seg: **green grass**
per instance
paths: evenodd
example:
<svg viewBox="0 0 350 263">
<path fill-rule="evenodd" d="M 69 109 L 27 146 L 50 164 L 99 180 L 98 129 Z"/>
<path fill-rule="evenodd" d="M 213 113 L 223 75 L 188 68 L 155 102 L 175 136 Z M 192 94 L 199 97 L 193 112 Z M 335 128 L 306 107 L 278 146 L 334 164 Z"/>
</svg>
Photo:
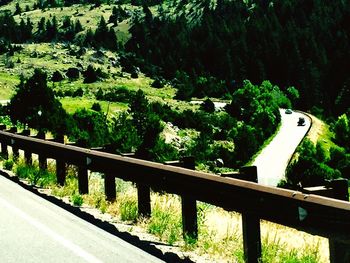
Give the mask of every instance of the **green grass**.
<svg viewBox="0 0 350 263">
<path fill-rule="evenodd" d="M 0 99 L 2 100 L 6 100 L 10 99 L 13 94 L 14 94 L 14 90 L 15 86 L 19 84 L 19 77 L 15 74 L 7 72 L 2 71 L 2 69 L 0 66 Z"/>
<path fill-rule="evenodd" d="M 55 174 L 49 171 L 39 169 L 38 165 L 37 164 L 29 165 L 26 164 L 23 159 L 19 159 L 16 163 L 13 168 L 15 173 L 17 174 L 19 178 L 26 179 L 32 185 L 38 186 L 41 187 L 49 187 L 55 185 L 56 181 L 56 177 Z"/>
<path fill-rule="evenodd" d="M 60 99 L 60 100 L 65 110 L 69 113 L 74 113 L 76 110 L 86 108 L 86 109 L 90 109 L 92 105 L 96 102 L 100 103 L 103 112 L 107 112 L 108 110 L 109 116 L 119 111 L 124 111 L 128 109 L 127 105 L 123 103 L 113 102 L 110 103 L 105 101 L 98 101 L 94 99 L 82 98 L 76 98 L 67 97 Z"/>
<path fill-rule="evenodd" d="M 137 199 L 135 195 L 125 195 L 124 193 L 123 197 L 118 199 L 119 205 L 119 209 L 120 217 L 122 221 L 131 221 L 136 222 L 136 221 L 138 217 L 138 212 Z"/>
<path fill-rule="evenodd" d="M 181 217 L 179 209 L 179 199 L 174 198 L 170 195 L 156 195 L 152 204 L 152 212 L 151 217 L 148 222 L 148 232 L 155 235 L 161 239 L 167 242 L 171 245 L 180 240 L 182 235 L 181 222 Z"/>
</svg>

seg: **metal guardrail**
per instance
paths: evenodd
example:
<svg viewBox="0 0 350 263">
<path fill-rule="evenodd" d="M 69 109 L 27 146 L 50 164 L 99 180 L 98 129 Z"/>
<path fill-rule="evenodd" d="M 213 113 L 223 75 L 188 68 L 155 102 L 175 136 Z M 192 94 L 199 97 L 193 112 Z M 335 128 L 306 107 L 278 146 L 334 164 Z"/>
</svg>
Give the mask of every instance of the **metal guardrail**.
<svg viewBox="0 0 350 263">
<path fill-rule="evenodd" d="M 350 203 L 329 198 L 261 185 L 251 182 L 237 179 L 220 177 L 216 175 L 192 170 L 194 166 L 193 160 L 186 160 L 182 163 L 161 164 L 129 157 L 93 150 L 28 136 L 18 134 L 7 131 L 0 131 L 1 153 L 8 156 L 8 147 L 12 147 L 14 154 L 20 149 L 24 151 L 27 161 L 31 162 L 31 153 L 38 154 L 42 166 L 46 158 L 56 159 L 57 182 L 63 185 L 65 180 L 65 170 L 66 164 L 78 165 L 79 192 L 88 193 L 88 170 L 105 173 L 105 193 L 107 199 L 115 199 L 115 177 L 136 183 L 138 191 L 138 202 L 139 214 L 146 216 L 151 215 L 150 188 L 182 196 L 182 205 L 183 227 L 184 234 L 197 237 L 196 201 L 201 201 L 221 207 L 227 210 L 242 213 L 243 233 L 245 257 L 247 262 L 257 262 L 261 254 L 260 227 L 260 219 L 262 219 L 328 238 L 338 246 L 331 246 L 331 262 L 350 262 Z M 256 177 L 256 167 L 248 167 L 237 173 L 238 177 Z"/>
</svg>

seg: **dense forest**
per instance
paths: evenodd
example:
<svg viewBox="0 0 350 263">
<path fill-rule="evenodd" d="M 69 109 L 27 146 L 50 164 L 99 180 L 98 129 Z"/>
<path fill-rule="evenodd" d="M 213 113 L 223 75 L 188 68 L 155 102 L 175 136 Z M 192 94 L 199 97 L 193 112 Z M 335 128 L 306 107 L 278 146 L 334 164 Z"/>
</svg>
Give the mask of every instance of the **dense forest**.
<svg viewBox="0 0 350 263">
<path fill-rule="evenodd" d="M 277 1 L 255 0 L 245 2 L 241 1 L 218 0 L 214 5 L 209 1 L 176 1 L 175 11 L 160 9 L 154 15 L 144 6 L 144 19 L 135 18 L 131 31 L 132 37 L 127 44 L 127 50 L 137 54 L 144 62 L 144 67 L 151 73 L 162 74 L 167 78 L 174 78 L 178 71 L 183 71 L 191 78 L 192 86 L 188 96 L 198 96 L 213 95 L 221 97 L 239 87 L 244 79 L 248 79 L 255 83 L 268 79 L 281 87 L 295 86 L 300 90 L 301 98 L 298 107 L 304 109 L 318 108 L 328 114 L 340 114 L 349 109 L 349 84 L 350 80 L 348 72 L 350 57 L 350 5 L 348 1 L 333 1 L 311 0 L 300 1 L 290 0 Z M 213 90 L 210 83 L 214 78 L 218 84 L 223 79 L 227 85 L 219 85 L 221 91 Z M 198 82 L 198 77 L 204 77 L 209 85 L 207 91 Z M 192 9 L 192 13 L 181 12 L 191 5 L 197 9 Z"/>
<path fill-rule="evenodd" d="M 72 21 L 67 17 L 60 27 L 55 17 L 50 20 L 41 19 L 36 27 L 28 19 L 17 24 L 9 12 L 0 16 L 1 50 L 6 42 L 21 43 L 29 41 L 50 41 L 54 40 L 73 41 L 82 46 L 103 47 L 119 51 L 124 54 L 121 58 L 126 67 L 130 64 L 141 67 L 148 74 L 174 81 L 174 85 L 179 89 L 177 98 L 182 99 L 206 96 L 228 98 L 247 78 L 253 83 L 260 83 L 267 79 L 284 89 L 294 85 L 300 92 L 301 98 L 297 106 L 301 109 L 312 110 L 318 113 L 324 111 L 326 115 L 340 115 L 348 110 L 350 92 L 348 71 L 350 58 L 349 38 L 350 30 L 350 4 L 346 1 L 323 1 L 319 0 L 297 1 L 292 0 L 282 1 L 253 0 L 247 1 L 218 0 L 214 1 L 175 1 L 131 1 L 132 5 L 141 5 L 141 16 L 139 11 L 132 16 L 131 39 L 124 45 L 118 45 L 114 30 L 108 23 L 117 23 L 132 15 L 124 11 L 121 4 L 129 1 L 119 1 L 113 10 L 113 14 L 108 21 L 101 20 L 97 31 L 86 30 L 83 37 L 75 37 L 83 29 L 79 20 Z M 39 1 L 27 9 L 63 6 L 79 3 L 87 4 L 92 1 L 52 1 Z M 94 4 L 102 3 L 115 4 L 114 1 L 94 1 Z M 19 7 L 14 14 L 22 12 Z"/>
</svg>

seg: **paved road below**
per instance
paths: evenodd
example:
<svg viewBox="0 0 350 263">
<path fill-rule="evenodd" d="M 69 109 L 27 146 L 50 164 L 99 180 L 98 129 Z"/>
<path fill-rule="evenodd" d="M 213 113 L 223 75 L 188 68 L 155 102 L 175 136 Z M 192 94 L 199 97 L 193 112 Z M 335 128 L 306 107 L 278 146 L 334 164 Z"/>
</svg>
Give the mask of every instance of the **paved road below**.
<svg viewBox="0 0 350 263">
<path fill-rule="evenodd" d="M 57 206 L 24 189 L 15 183 L 1 176 L 0 177 L 0 209 L 1 213 L 0 220 L 0 262 L 76 262 L 144 262 L 164 262 L 133 246 L 121 239 L 104 231 L 97 227 L 77 217 Z"/>
<path fill-rule="evenodd" d="M 258 156 L 253 163 L 253 165 L 257 166 L 258 172 L 258 183 L 265 185 L 276 186 L 280 180 L 284 178 L 286 168 L 290 159 L 296 148 L 307 132 L 311 123 L 310 119 L 305 115 L 301 113 L 295 112 L 291 114 L 285 114 L 285 111 L 281 109 L 280 112 L 282 121 L 280 129 L 278 133 L 268 146 L 264 148 L 262 152 Z M 298 126 L 297 124 L 299 117 L 305 117 L 305 126 Z"/>
</svg>

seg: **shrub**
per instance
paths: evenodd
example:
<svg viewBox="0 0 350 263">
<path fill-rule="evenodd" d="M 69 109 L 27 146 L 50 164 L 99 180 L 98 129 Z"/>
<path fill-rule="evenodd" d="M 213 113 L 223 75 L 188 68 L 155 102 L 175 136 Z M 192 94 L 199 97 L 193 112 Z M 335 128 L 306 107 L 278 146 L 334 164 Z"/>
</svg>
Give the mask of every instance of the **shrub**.
<svg viewBox="0 0 350 263">
<path fill-rule="evenodd" d="M 98 79 L 98 77 L 94 68 L 92 65 L 89 65 L 87 69 L 83 72 L 84 78 L 84 83 L 92 83 L 97 81 Z"/>
<path fill-rule="evenodd" d="M 73 121 L 74 127 L 72 127 L 69 135 L 71 138 L 79 143 L 88 147 L 95 146 L 99 146 L 107 144 L 109 141 L 109 132 L 105 116 L 102 112 L 98 112 L 91 110 L 82 109 L 75 112 L 72 117 Z"/>
<path fill-rule="evenodd" d="M 99 103 L 95 102 L 95 104 L 94 102 L 91 108 L 91 109 L 95 111 L 100 112 L 102 111 L 101 105 Z"/>
<path fill-rule="evenodd" d="M 157 78 L 152 82 L 151 86 L 154 88 L 159 89 L 164 87 L 164 85 L 162 81 L 158 78 Z"/>
<path fill-rule="evenodd" d="M 135 79 L 138 78 L 138 73 L 135 71 L 133 71 L 130 76 L 132 76 L 130 77 Z"/>
<path fill-rule="evenodd" d="M 213 113 L 215 110 L 215 105 L 209 98 L 205 100 L 201 105 L 201 109 L 206 112 L 209 113 Z"/>
<path fill-rule="evenodd" d="M 77 68 L 68 68 L 67 72 L 66 70 L 66 75 L 69 79 L 74 80 L 79 78 L 80 76 L 80 70 Z"/>
<path fill-rule="evenodd" d="M 84 91 L 81 87 L 79 88 L 73 92 L 72 96 L 75 97 L 82 97 L 84 93 Z"/>
<path fill-rule="evenodd" d="M 79 194 L 75 193 L 70 197 L 70 201 L 74 204 L 73 205 L 77 206 L 81 206 L 83 203 L 83 197 Z"/>
<path fill-rule="evenodd" d="M 15 162 L 11 159 L 8 159 L 4 161 L 3 164 L 4 169 L 8 170 L 12 170 L 14 163 Z"/>
<path fill-rule="evenodd" d="M 56 82 L 62 81 L 64 78 L 61 72 L 57 71 L 55 71 L 52 76 L 51 79 L 51 81 Z"/>
</svg>

